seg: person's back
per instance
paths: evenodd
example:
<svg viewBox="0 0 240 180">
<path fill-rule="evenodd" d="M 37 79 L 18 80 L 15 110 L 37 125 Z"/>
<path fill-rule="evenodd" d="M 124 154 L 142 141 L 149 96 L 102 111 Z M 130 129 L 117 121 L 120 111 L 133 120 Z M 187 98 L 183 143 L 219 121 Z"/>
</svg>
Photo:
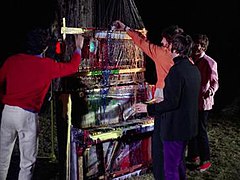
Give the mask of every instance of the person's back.
<svg viewBox="0 0 240 180">
<path fill-rule="evenodd" d="M 176 35 L 173 42 L 172 47 L 172 52 L 176 51 L 177 56 L 173 58 L 174 64 L 171 68 L 165 80 L 166 84 L 164 88 L 164 94 L 165 100 L 156 105 L 157 111 L 157 115 L 166 118 L 161 118 L 161 137 L 165 140 L 169 141 L 174 140 L 178 140 L 182 141 L 184 140 L 188 140 L 195 136 L 197 132 L 198 99 L 200 88 L 200 83 L 201 79 L 199 70 L 189 59 L 189 55 L 191 52 L 191 37 L 187 35 Z M 164 111 L 164 116 L 161 115 Z M 183 49 L 186 48 L 186 50 Z"/>
<path fill-rule="evenodd" d="M 4 64 L 4 70 L 6 67 L 7 73 L 7 78 L 6 91 L 5 95 L 2 100 L 3 103 L 8 105 L 17 106 L 37 112 L 39 112 L 45 96 L 49 88 L 51 81 L 55 78 L 61 76 L 70 75 L 78 70 L 78 66 L 80 62 L 80 54 L 75 54 L 72 63 L 66 63 L 64 64 L 55 62 L 53 59 L 41 57 L 33 55 L 23 54 L 18 54 L 8 58 Z"/>
<path fill-rule="evenodd" d="M 38 28 L 29 32 L 26 39 L 26 53 L 13 55 L 8 58 L 0 69 L 0 102 L 4 104 L 1 121 L 0 134 L 0 179 L 5 180 L 7 177 L 8 170 L 10 163 L 12 151 L 17 137 L 19 142 L 20 162 L 19 180 L 31 180 L 33 175 L 38 149 L 38 112 L 39 112 L 52 80 L 57 77 L 66 76 L 77 72 L 80 61 L 80 50 L 83 44 L 83 36 L 75 36 L 75 40 L 76 50 L 69 63 L 57 63 L 54 59 L 43 57 L 47 48 L 47 44 L 49 39 L 48 31 Z"/>
<path fill-rule="evenodd" d="M 189 56 L 191 52 L 192 40 L 190 36 L 186 35 L 176 35 L 173 41 L 172 46 L 172 52 L 177 55 L 174 59 L 174 64 L 171 68 L 165 80 L 167 85 L 164 88 L 164 94 L 165 100 L 156 105 L 157 112 L 161 117 L 161 137 L 163 138 L 165 175 L 165 180 L 180 179 L 186 179 L 186 173 L 184 156 L 187 143 L 191 138 L 197 135 L 198 119 L 198 94 L 199 96 L 201 78 L 200 73 L 197 67 L 190 61 Z"/>
<path fill-rule="evenodd" d="M 197 117 L 198 101 L 198 97 L 200 86 L 200 75 L 199 71 L 196 66 L 191 63 L 188 58 L 174 58 L 175 63 L 170 70 L 168 75 L 165 80 L 168 87 L 164 88 L 164 93 L 166 101 L 162 101 L 163 106 L 168 109 L 162 109 L 159 111 L 166 111 L 166 119 L 161 120 L 161 130 L 162 138 L 169 140 L 176 139 L 180 140 L 189 139 L 195 136 L 197 132 Z M 173 98 L 169 99 L 174 93 L 176 99 Z M 181 86 L 181 89 L 177 88 L 177 86 Z M 181 94 L 181 97 L 178 96 Z M 183 99 L 181 100 L 177 98 Z"/>
<path fill-rule="evenodd" d="M 184 160 L 185 149 L 188 141 L 197 134 L 198 118 L 198 98 L 200 87 L 201 77 L 198 68 L 190 61 L 189 56 L 192 45 L 192 40 L 190 36 L 185 34 L 177 35 L 173 38 L 173 42 L 171 46 L 171 51 L 174 58 L 174 63 L 165 79 L 164 96 L 164 100 L 158 103 L 150 104 L 146 105 L 142 103 L 136 104 L 135 107 L 137 112 L 142 112 L 147 109 L 148 114 L 155 117 L 157 121 L 160 121 L 160 136 L 163 142 L 164 168 L 164 179 L 168 180 L 177 179 L 186 179 L 186 172 Z"/>
</svg>

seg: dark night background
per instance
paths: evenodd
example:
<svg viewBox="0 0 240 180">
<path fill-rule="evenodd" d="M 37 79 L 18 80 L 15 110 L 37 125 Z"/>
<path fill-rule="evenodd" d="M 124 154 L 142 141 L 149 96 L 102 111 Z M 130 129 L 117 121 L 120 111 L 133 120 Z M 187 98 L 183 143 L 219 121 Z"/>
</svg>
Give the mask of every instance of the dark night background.
<svg viewBox="0 0 240 180">
<path fill-rule="evenodd" d="M 135 0 L 138 10 L 148 32 L 148 36 L 150 40 L 156 43 L 160 43 L 160 35 L 163 28 L 173 24 L 177 24 L 183 28 L 188 34 L 199 33 L 204 33 L 208 35 L 210 43 L 207 53 L 209 55 L 217 61 L 218 67 L 220 87 L 215 97 L 215 110 L 220 110 L 234 101 L 234 99 L 240 96 L 240 69 L 238 65 L 240 57 L 240 47 L 238 42 L 240 41 L 240 28 L 239 24 L 240 14 L 239 0 L 219 1 L 215 2 L 205 1 L 179 1 L 167 0 L 163 1 L 151 0 Z M 35 25 L 48 25 L 53 21 L 54 11 L 57 8 L 54 0 L 9 0 L 1 5 L 1 34 L 0 65 L 4 61 L 6 57 L 21 50 L 21 46 L 23 35 L 29 28 Z M 154 65 L 149 63 L 148 73 L 154 69 Z"/>
</svg>

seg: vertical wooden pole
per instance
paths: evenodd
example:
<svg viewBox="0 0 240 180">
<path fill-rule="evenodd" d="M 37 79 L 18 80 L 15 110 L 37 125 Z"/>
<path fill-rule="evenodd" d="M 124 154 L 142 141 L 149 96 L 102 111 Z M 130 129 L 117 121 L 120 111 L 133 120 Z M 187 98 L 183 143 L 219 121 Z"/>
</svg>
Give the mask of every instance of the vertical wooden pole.
<svg viewBox="0 0 240 180">
<path fill-rule="evenodd" d="M 67 140 L 66 156 L 66 180 L 70 180 L 71 178 L 71 157 L 70 159 L 71 153 L 71 112 L 72 106 L 71 97 L 69 94 L 67 109 L 68 109 L 67 113 L 68 121 L 68 125 Z"/>
</svg>

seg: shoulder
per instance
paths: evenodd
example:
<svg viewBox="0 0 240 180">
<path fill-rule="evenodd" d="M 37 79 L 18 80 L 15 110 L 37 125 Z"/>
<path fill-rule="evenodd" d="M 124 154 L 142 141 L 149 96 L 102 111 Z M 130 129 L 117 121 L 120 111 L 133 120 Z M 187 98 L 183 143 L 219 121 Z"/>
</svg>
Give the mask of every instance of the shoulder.
<svg viewBox="0 0 240 180">
<path fill-rule="evenodd" d="M 10 56 L 6 58 L 7 59 L 3 62 L 6 63 L 10 63 L 14 61 L 16 61 L 23 58 L 21 57 L 25 55 L 23 54 L 14 54 Z"/>
<path fill-rule="evenodd" d="M 217 62 L 215 61 L 216 60 L 209 56 L 210 55 L 205 54 L 203 57 L 203 59 L 209 63 L 210 64 L 217 64 Z"/>
</svg>

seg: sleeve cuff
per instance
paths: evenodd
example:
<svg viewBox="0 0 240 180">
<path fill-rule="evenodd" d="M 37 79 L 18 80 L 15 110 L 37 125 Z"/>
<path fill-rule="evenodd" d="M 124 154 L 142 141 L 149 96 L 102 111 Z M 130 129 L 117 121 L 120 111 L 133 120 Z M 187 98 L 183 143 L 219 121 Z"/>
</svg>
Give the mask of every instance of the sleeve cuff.
<svg viewBox="0 0 240 180">
<path fill-rule="evenodd" d="M 81 55 L 81 49 L 80 48 L 76 48 L 74 52 L 75 53 L 77 53 Z"/>
<path fill-rule="evenodd" d="M 124 31 L 128 32 L 126 31 L 130 30 L 130 27 L 129 27 L 125 25 L 124 30 Z"/>
</svg>

